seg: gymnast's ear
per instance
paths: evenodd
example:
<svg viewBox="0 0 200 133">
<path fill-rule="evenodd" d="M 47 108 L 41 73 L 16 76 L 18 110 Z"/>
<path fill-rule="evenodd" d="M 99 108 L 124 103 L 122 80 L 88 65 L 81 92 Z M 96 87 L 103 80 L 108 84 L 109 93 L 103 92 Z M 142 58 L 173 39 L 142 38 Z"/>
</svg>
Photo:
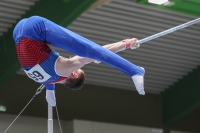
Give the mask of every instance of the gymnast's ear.
<svg viewBox="0 0 200 133">
<path fill-rule="evenodd" d="M 78 78 L 80 76 L 75 72 L 76 71 L 72 72 L 72 75 L 74 78 Z"/>
<path fill-rule="evenodd" d="M 62 84 L 68 88 L 68 89 L 73 90 L 80 90 L 83 86 L 85 82 L 85 75 L 84 71 L 81 71 L 79 74 L 78 78 L 67 78 L 67 80 L 65 81 L 66 82 Z"/>
</svg>

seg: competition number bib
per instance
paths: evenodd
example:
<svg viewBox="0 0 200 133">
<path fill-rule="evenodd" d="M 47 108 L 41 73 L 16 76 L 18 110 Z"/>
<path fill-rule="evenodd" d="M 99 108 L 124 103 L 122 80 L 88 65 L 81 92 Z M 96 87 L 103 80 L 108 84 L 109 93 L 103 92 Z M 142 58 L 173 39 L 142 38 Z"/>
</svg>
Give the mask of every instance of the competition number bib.
<svg viewBox="0 0 200 133">
<path fill-rule="evenodd" d="M 44 82 L 48 80 L 51 76 L 47 73 L 46 73 L 42 67 L 38 64 L 29 70 L 28 71 L 24 70 L 28 77 L 32 79 L 37 82 Z"/>
</svg>

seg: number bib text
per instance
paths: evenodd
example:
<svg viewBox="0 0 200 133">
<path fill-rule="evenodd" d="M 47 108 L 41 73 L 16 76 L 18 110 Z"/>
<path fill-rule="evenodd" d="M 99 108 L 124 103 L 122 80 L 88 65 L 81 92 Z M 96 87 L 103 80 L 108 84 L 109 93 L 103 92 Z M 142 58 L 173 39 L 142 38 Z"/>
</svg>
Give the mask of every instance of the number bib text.
<svg viewBox="0 0 200 133">
<path fill-rule="evenodd" d="M 32 68 L 28 71 L 24 70 L 28 77 L 34 80 L 35 81 L 40 83 L 43 82 L 47 81 L 51 76 L 47 73 L 46 73 L 42 67 L 38 64 Z"/>
</svg>

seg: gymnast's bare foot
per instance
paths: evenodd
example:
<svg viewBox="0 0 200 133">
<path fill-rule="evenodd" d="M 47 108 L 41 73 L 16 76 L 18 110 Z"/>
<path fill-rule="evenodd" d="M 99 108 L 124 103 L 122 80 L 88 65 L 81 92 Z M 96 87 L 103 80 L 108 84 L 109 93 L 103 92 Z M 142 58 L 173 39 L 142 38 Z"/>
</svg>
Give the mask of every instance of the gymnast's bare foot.
<svg viewBox="0 0 200 133">
<path fill-rule="evenodd" d="M 140 95 L 145 95 L 144 86 L 144 76 L 140 75 L 136 75 L 132 76 L 132 79 L 135 85 L 136 89 Z M 144 71 L 145 72 L 144 68 L 141 67 Z"/>
<path fill-rule="evenodd" d="M 46 99 L 49 105 L 54 106 L 52 107 L 56 106 L 55 94 L 54 90 L 46 90 Z"/>
</svg>

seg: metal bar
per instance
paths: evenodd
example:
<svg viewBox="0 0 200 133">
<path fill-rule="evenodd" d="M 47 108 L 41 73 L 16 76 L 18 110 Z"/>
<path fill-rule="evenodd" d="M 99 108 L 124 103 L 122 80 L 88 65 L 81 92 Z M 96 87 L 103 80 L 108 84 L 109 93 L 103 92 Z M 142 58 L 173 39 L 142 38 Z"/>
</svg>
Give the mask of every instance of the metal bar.
<svg viewBox="0 0 200 133">
<path fill-rule="evenodd" d="M 48 104 L 48 133 L 53 133 L 53 107 L 52 106 Z"/>
<path fill-rule="evenodd" d="M 173 32 L 184 28 L 200 22 L 200 18 L 196 19 L 192 21 L 190 21 L 186 23 L 180 25 L 164 31 L 151 36 L 145 38 L 137 41 L 137 43 L 136 41 L 137 45 L 139 45 L 146 42 L 157 38 Z"/>
</svg>

